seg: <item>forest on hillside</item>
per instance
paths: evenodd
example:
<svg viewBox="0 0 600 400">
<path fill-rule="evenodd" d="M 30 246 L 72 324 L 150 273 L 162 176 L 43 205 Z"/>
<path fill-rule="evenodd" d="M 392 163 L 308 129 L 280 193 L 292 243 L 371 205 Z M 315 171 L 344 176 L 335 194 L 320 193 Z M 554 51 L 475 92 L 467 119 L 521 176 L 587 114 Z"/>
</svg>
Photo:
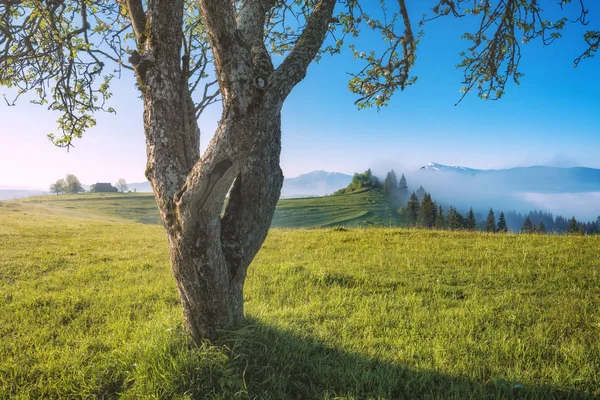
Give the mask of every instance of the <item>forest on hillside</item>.
<svg viewBox="0 0 600 400">
<path fill-rule="evenodd" d="M 472 207 L 467 210 L 459 210 L 451 204 L 444 204 L 435 200 L 429 192 L 422 186 L 410 192 L 406 177 L 402 173 L 399 178 L 394 170 L 390 170 L 382 181 L 369 169 L 362 173 L 355 173 L 351 182 L 347 187 L 336 192 L 332 195 L 348 194 L 366 190 L 378 190 L 384 192 L 389 206 L 395 214 L 400 225 L 409 228 L 461 230 L 479 230 L 492 233 L 513 232 L 548 234 L 600 234 L 600 216 L 594 221 L 578 221 L 574 216 L 570 218 L 538 210 L 533 210 L 526 213 L 522 213 L 511 210 L 507 211 L 490 209 L 486 216 L 474 211 Z"/>
</svg>

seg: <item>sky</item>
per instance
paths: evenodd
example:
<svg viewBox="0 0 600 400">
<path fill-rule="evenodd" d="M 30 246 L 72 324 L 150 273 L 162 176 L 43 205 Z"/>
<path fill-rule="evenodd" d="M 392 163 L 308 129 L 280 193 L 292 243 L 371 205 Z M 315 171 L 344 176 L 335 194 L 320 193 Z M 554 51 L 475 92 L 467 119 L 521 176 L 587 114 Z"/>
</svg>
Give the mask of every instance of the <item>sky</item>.
<svg viewBox="0 0 600 400">
<path fill-rule="evenodd" d="M 572 61 L 586 48 L 581 36 L 586 29 L 600 29 L 600 1 L 587 1 L 590 23 L 587 27 L 569 26 L 561 40 L 545 48 L 537 41 L 522 45 L 521 71 L 525 74 L 519 86 L 509 83 L 504 97 L 498 101 L 484 101 L 471 94 L 455 107 L 460 95 L 462 72 L 454 68 L 468 43 L 459 37 L 473 26 L 474 20 L 446 18 L 426 23 L 413 74 L 419 77 L 417 83 L 394 96 L 388 107 L 358 111 L 354 105 L 355 96 L 347 90 L 348 72 L 360 69 L 360 65 L 348 51 L 312 64 L 305 79 L 294 90 L 285 103 L 282 114 L 283 146 L 281 164 L 286 178 L 315 170 L 350 173 L 371 169 L 382 174 L 391 167 L 400 172 L 415 169 L 430 162 L 482 169 L 495 169 L 534 165 L 600 167 L 600 57 L 585 60 L 575 69 Z M 97 124 L 69 151 L 54 147 L 45 136 L 56 131 L 57 114 L 21 99 L 14 108 L 0 102 L 0 185 L 47 189 L 50 184 L 72 172 L 85 184 L 115 181 L 121 177 L 131 182 L 143 182 L 146 158 L 142 118 L 142 104 L 130 73 L 114 84 L 111 104 L 118 114 L 97 114 Z M 221 112 L 219 104 L 204 112 L 200 119 L 202 150 L 206 147 L 214 131 Z M 430 2 L 410 0 L 408 6 L 416 25 L 425 9 L 419 8 Z M 379 41 L 368 34 L 357 42 L 358 49 L 368 51 L 379 46 Z M 558 18 L 559 10 L 555 0 L 544 0 L 552 18 Z M 576 7 L 571 7 L 569 16 L 577 17 Z M 0 94 L 10 92 L 0 87 Z"/>
</svg>

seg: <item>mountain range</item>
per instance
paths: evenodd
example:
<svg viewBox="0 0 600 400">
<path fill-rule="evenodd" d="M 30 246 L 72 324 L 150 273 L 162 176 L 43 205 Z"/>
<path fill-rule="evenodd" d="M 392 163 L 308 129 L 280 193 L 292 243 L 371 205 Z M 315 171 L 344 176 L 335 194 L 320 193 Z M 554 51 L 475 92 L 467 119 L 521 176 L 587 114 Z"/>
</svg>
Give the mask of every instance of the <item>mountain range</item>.
<svg viewBox="0 0 600 400">
<path fill-rule="evenodd" d="M 564 168 L 541 166 L 519 167 L 495 170 L 481 170 L 458 166 L 448 166 L 431 162 L 420 168 L 420 172 L 429 174 L 429 176 L 422 174 L 425 179 L 431 178 L 431 174 L 444 176 L 444 180 L 452 177 L 478 184 L 483 184 L 487 186 L 498 185 L 510 191 L 521 192 L 552 193 L 571 193 L 600 191 L 600 169 L 581 167 Z"/>
<path fill-rule="evenodd" d="M 352 180 L 352 176 L 346 174 L 335 172 L 330 172 L 319 170 L 303 174 L 293 178 L 285 178 L 281 193 L 281 198 L 308 197 L 321 196 L 335 192 L 335 191 L 348 186 Z"/>
</svg>

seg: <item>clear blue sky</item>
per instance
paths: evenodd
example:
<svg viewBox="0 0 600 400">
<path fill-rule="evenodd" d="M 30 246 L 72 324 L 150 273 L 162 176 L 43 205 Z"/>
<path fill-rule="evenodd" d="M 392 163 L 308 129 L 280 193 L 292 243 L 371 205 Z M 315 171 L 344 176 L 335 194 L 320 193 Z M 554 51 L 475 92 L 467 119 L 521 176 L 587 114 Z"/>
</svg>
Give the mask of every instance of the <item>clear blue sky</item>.
<svg viewBox="0 0 600 400">
<path fill-rule="evenodd" d="M 564 38 L 545 49 L 538 42 L 522 45 L 523 56 L 520 70 L 525 73 L 520 86 L 509 85 L 505 96 L 500 101 L 482 101 L 471 94 L 456 108 L 463 73 L 453 67 L 459 62 L 459 52 L 468 44 L 459 37 L 471 25 L 470 21 L 447 18 L 426 24 L 414 72 L 419 78 L 416 84 L 397 94 L 387 108 L 357 111 L 353 104 L 355 97 L 347 90 L 348 72 L 360 68 L 348 52 L 339 56 L 323 58 L 320 63 L 311 65 L 307 78 L 294 90 L 284 106 L 282 167 L 287 178 L 318 169 L 350 173 L 371 168 L 378 172 L 393 168 L 401 172 L 431 162 L 487 169 L 532 165 L 581 166 L 600 167 L 600 56 L 584 61 L 574 70 L 572 60 L 585 49 L 581 35 L 585 29 L 574 25 L 564 32 Z M 75 173 L 86 185 L 100 181 L 114 182 L 121 177 L 130 182 L 144 181 L 145 157 L 141 102 L 130 75 L 126 74 L 114 87 L 113 105 L 118 115 L 98 115 L 98 124 L 69 152 L 52 146 L 45 135 L 55 131 L 57 115 L 21 100 L 15 108 L 0 104 L 0 185 L 25 186 L 44 189 L 51 183 L 69 173 Z M 206 147 L 220 116 L 220 106 L 215 106 L 200 118 L 202 134 L 201 145 Z M 600 29 L 600 1 L 588 0 L 590 28 Z M 411 0 L 408 4 L 416 22 L 421 18 L 423 1 Z M 368 51 L 379 44 L 367 36 L 359 44 L 359 49 Z M 548 9 L 559 10 L 555 0 L 544 0 Z"/>
</svg>

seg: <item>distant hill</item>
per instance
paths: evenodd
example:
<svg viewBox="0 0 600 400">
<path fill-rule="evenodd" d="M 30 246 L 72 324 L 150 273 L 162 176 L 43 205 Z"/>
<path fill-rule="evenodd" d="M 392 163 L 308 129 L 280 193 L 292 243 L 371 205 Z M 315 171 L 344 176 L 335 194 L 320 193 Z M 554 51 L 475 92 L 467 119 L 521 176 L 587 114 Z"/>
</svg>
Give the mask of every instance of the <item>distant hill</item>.
<svg viewBox="0 0 600 400">
<path fill-rule="evenodd" d="M 16 186 L 0 185 L 0 200 L 5 200 L 35 196 L 47 195 L 49 192 L 42 190 L 33 188 Z"/>
<path fill-rule="evenodd" d="M 145 181 L 145 182 L 132 183 L 128 183 L 127 185 L 129 191 L 146 192 L 152 192 L 152 188 L 150 183 L 149 181 Z"/>
<path fill-rule="evenodd" d="M 282 198 L 306 197 L 311 196 L 321 196 L 332 193 L 349 185 L 352 180 L 352 176 L 346 174 L 335 172 L 330 172 L 319 170 L 300 175 L 294 178 L 285 178 L 281 193 Z"/>
</svg>

